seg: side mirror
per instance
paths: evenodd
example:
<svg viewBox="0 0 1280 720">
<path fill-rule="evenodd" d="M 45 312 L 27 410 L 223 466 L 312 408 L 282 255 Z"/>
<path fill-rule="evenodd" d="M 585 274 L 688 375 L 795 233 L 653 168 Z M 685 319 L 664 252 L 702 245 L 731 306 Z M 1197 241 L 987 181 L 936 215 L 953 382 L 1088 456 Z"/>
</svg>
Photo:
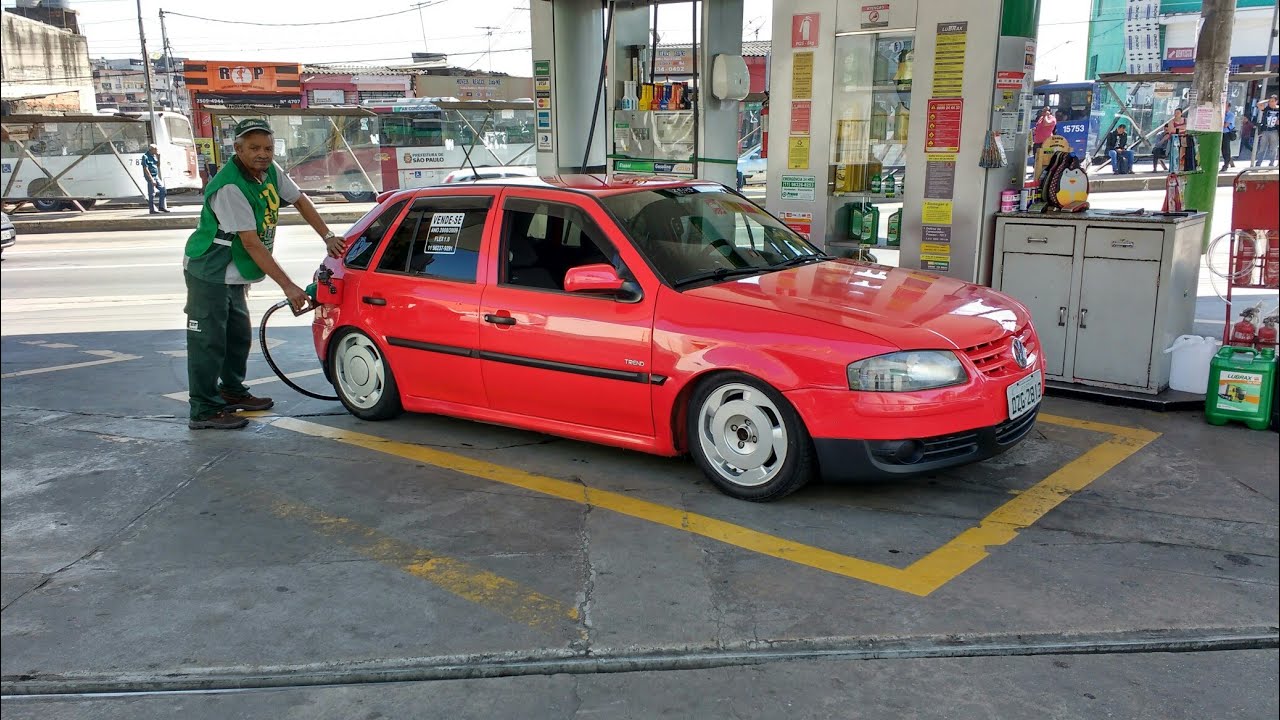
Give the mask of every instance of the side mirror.
<svg viewBox="0 0 1280 720">
<path fill-rule="evenodd" d="M 598 263 L 569 268 L 564 278 L 563 284 L 565 292 L 578 293 L 590 293 L 610 295 L 623 302 L 638 302 L 641 296 L 640 289 L 635 282 L 622 279 L 612 265 L 605 263 Z"/>
</svg>

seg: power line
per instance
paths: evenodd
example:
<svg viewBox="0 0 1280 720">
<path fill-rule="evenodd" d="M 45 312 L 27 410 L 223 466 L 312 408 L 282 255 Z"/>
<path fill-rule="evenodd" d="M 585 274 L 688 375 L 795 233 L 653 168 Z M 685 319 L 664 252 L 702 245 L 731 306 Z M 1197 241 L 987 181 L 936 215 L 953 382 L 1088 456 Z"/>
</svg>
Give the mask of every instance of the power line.
<svg viewBox="0 0 1280 720">
<path fill-rule="evenodd" d="M 405 14 L 444 3 L 449 0 L 436 0 L 432 2 L 420 3 L 404 10 L 378 15 L 341 20 L 303 23 L 285 23 L 273 22 L 269 23 L 209 18 L 170 11 L 165 14 L 208 22 L 278 28 L 282 27 L 307 27 L 346 24 L 390 17 Z"/>
</svg>

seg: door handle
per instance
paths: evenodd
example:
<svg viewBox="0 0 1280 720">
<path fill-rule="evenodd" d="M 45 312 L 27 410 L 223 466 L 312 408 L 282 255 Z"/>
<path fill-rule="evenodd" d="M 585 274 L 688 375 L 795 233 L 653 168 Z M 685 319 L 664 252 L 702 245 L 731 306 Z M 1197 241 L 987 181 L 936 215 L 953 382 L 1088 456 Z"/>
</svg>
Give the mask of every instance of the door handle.
<svg viewBox="0 0 1280 720">
<path fill-rule="evenodd" d="M 362 296 L 362 302 L 369 305 L 378 306 L 384 306 L 388 303 L 385 298 L 370 296 Z"/>
<path fill-rule="evenodd" d="M 486 322 L 498 325 L 510 326 L 516 324 L 515 318 L 510 316 L 505 315 L 485 314 L 484 319 Z"/>
<path fill-rule="evenodd" d="M 1086 321 L 1087 319 L 1087 309 L 1082 308 L 1080 312 L 1080 319 L 1079 317 L 1078 327 L 1082 329 L 1087 329 Z"/>
<path fill-rule="evenodd" d="M 1059 313 L 1058 326 L 1065 326 L 1067 319 L 1067 307 L 1063 306 L 1060 306 Z"/>
</svg>

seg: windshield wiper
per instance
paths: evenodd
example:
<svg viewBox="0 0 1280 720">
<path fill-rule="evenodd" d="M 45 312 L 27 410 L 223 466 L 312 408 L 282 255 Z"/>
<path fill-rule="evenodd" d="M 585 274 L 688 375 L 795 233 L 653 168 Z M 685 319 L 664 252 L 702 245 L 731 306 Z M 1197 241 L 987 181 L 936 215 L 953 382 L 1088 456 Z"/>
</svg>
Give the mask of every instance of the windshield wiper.
<svg viewBox="0 0 1280 720">
<path fill-rule="evenodd" d="M 801 265 L 811 262 L 823 261 L 833 259 L 831 256 L 823 254 L 813 254 L 809 255 L 802 255 L 785 260 L 770 266 L 772 268 L 783 268 Z"/>
<path fill-rule="evenodd" d="M 726 268 L 722 267 L 711 270 L 692 274 L 673 282 L 673 288 L 678 289 L 687 285 L 708 280 L 719 280 L 733 276 L 758 274 L 772 269 L 768 267 L 754 267 Z"/>
</svg>

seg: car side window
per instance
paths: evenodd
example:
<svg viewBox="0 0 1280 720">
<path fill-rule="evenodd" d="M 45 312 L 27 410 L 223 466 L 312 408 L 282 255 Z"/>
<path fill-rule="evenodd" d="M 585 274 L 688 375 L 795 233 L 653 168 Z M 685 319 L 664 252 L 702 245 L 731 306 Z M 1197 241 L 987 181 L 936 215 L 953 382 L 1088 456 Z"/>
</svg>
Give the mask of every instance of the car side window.
<svg viewBox="0 0 1280 720">
<path fill-rule="evenodd" d="M 562 291 L 564 278 L 570 268 L 597 263 L 612 264 L 623 278 L 631 277 L 613 245 L 598 226 L 582 210 L 568 205 L 523 199 L 509 199 L 504 206 L 504 222 L 499 276 L 501 284 L 549 290 Z"/>
<path fill-rule="evenodd" d="M 360 236 L 353 240 L 344 259 L 345 266 L 349 268 L 366 269 L 371 261 L 378 247 L 387 231 L 399 215 L 408 201 L 406 199 L 393 204 L 385 210 L 367 226 Z"/>
<path fill-rule="evenodd" d="M 419 276 L 475 283 L 484 228 L 491 202 L 490 197 L 437 197 L 419 199 L 410 210 L 389 243 L 378 265 L 378 272 L 406 273 Z"/>
</svg>

